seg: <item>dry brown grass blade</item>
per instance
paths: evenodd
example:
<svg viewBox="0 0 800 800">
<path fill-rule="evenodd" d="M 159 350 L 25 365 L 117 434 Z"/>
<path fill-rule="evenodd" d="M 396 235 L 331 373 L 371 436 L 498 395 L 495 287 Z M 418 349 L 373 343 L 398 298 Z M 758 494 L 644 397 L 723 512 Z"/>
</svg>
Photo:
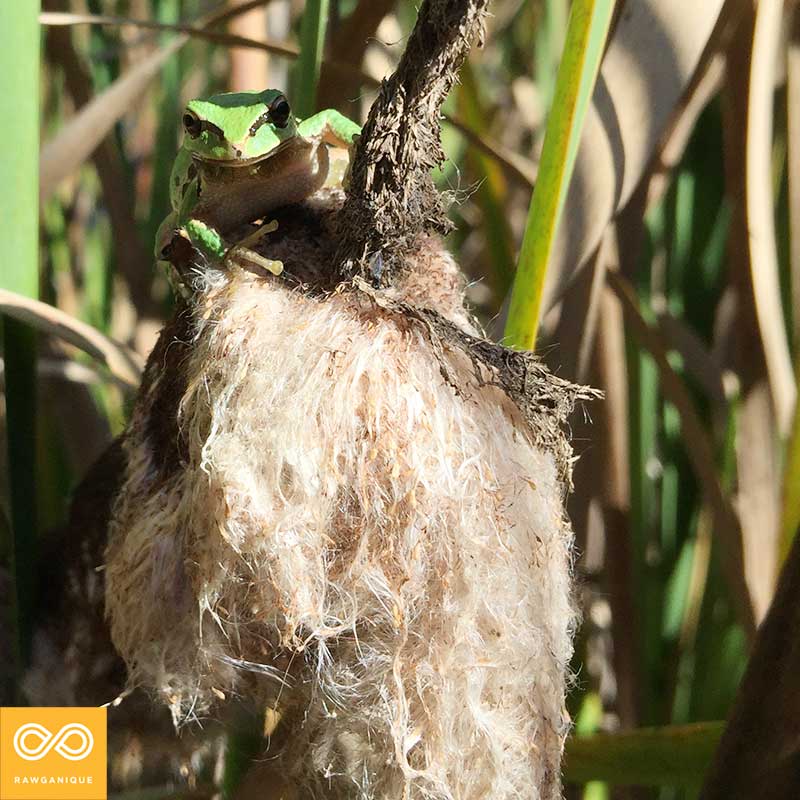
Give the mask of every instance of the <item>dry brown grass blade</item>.
<svg viewBox="0 0 800 800">
<path fill-rule="evenodd" d="M 709 38 L 696 70 L 689 83 L 681 102 L 676 108 L 648 171 L 652 173 L 648 196 L 648 207 L 658 201 L 669 184 L 671 172 L 680 160 L 699 115 L 722 85 L 726 70 L 725 50 L 741 24 L 751 6 L 750 0 L 725 0 L 716 25 Z"/>
<path fill-rule="evenodd" d="M 231 47 L 239 47 L 256 49 L 290 58 L 298 58 L 299 48 L 279 42 L 254 39 L 229 33 L 212 30 L 197 24 L 179 23 L 171 24 L 142 19 L 108 15 L 76 14 L 63 12 L 43 12 L 40 16 L 40 23 L 49 26 L 69 26 L 89 24 L 119 26 L 131 26 L 143 29 L 164 32 L 173 32 Z M 332 66 L 347 69 L 344 65 L 335 64 Z"/>
<path fill-rule="evenodd" d="M 800 347 L 800 7 L 795 6 L 793 14 L 792 31 L 787 54 L 787 135 L 788 149 L 787 162 L 789 207 L 791 294 L 793 314 L 793 343 L 796 349 Z"/>
<path fill-rule="evenodd" d="M 241 48 L 254 49 L 289 59 L 298 59 L 300 51 L 298 47 L 284 42 L 262 39 L 254 39 L 230 33 L 212 30 L 207 26 L 218 23 L 223 17 L 228 20 L 233 14 L 213 15 L 213 22 L 190 24 L 177 23 L 171 24 L 133 18 L 103 15 L 44 12 L 39 17 L 43 25 L 77 25 L 92 24 L 122 26 L 126 25 L 155 31 L 180 33 L 190 38 L 199 39 L 232 48 Z M 355 80 L 376 89 L 381 83 L 349 63 L 335 60 L 323 60 L 323 64 L 340 79 Z M 235 9 L 239 14 L 251 4 L 246 4 Z"/>
<path fill-rule="evenodd" d="M 156 22 L 112 15 L 99 15 L 83 13 L 45 11 L 40 13 L 39 18 L 41 24 L 68 25 L 92 22 L 100 18 L 112 20 L 124 20 L 123 24 L 146 25 L 156 30 L 164 30 L 164 25 Z M 206 26 L 221 25 L 254 9 L 268 6 L 273 0 L 246 0 L 242 3 L 230 5 L 225 1 L 198 19 L 196 24 Z M 115 22 L 111 24 L 119 24 Z"/>
<path fill-rule="evenodd" d="M 224 3 L 211 11 L 200 19 L 197 23 L 210 26 L 215 25 L 222 25 L 233 19 L 250 11 L 256 8 L 269 6 L 272 0 L 246 0 L 238 4 L 232 4 Z"/>
<path fill-rule="evenodd" d="M 590 425 L 578 421 L 573 433 L 590 441 L 588 458 L 581 457 L 576 465 L 574 494 L 570 501 L 570 514 L 580 513 L 584 529 L 589 527 L 588 505 L 593 501 L 601 508 L 604 543 L 602 557 L 605 595 L 611 608 L 611 627 L 614 677 L 617 689 L 614 709 L 623 728 L 634 728 L 639 721 L 640 677 L 637 652 L 637 616 L 633 593 L 633 552 L 630 528 L 630 483 L 628 381 L 622 311 L 618 300 L 606 285 L 606 272 L 618 263 L 617 228 L 610 226 L 592 263 L 575 281 L 563 298 L 552 354 L 561 374 L 570 379 L 591 382 L 603 391 L 604 399 L 594 411 Z M 579 520 L 572 516 L 577 531 L 580 527 Z"/>
<path fill-rule="evenodd" d="M 555 257 L 548 272 L 545 307 L 549 307 L 597 247 L 610 219 L 628 200 L 646 172 L 653 155 L 692 79 L 723 6 L 723 0 L 710 0 L 699 4 L 691 0 L 642 0 L 626 4 L 606 53 L 587 119 L 572 184 L 566 202 Z"/>
<path fill-rule="evenodd" d="M 640 312 L 635 292 L 629 281 L 615 271 L 608 271 L 606 280 L 620 301 L 627 321 L 640 344 L 655 361 L 664 395 L 676 408 L 680 417 L 683 440 L 687 443 L 686 454 L 713 515 L 715 534 L 719 540 L 725 577 L 728 584 L 732 601 L 736 604 L 737 616 L 748 638 L 752 638 L 756 627 L 753 606 L 745 577 L 742 528 L 737 514 L 729 498 L 722 489 L 716 467 L 713 448 L 709 436 L 700 419 L 685 385 L 669 363 L 666 346 L 659 333 L 649 325 Z"/>
<path fill-rule="evenodd" d="M 752 235 L 748 217 L 747 156 L 751 94 L 749 84 L 751 77 L 750 53 L 754 38 L 755 16 L 752 6 L 743 17 L 735 36 L 727 49 L 728 77 L 725 89 L 723 111 L 723 150 L 726 192 L 731 201 L 732 217 L 728 245 L 728 280 L 734 293 L 736 308 L 730 331 L 730 364 L 741 385 L 739 409 L 736 418 L 736 477 L 746 574 L 757 621 L 764 614 L 773 590 L 778 536 L 778 476 L 776 471 L 778 438 L 774 416 L 775 401 L 768 402 L 769 374 L 759 321 L 754 282 L 759 265 L 753 263 Z M 767 181 L 771 173 L 771 165 L 767 164 Z"/>
<path fill-rule="evenodd" d="M 159 311 L 153 298 L 151 289 L 152 275 L 142 266 L 149 263 L 151 250 L 144 247 L 137 230 L 133 197 L 126 180 L 119 147 L 113 136 L 106 136 L 92 155 L 93 160 L 102 189 L 104 203 L 108 211 L 115 248 L 116 266 L 125 281 L 133 303 L 141 316 L 156 317 Z M 76 108 L 81 108 L 91 101 L 93 83 L 84 63 L 74 47 L 70 30 L 61 26 L 48 29 L 44 42 L 48 60 L 60 66 L 63 71 L 65 86 Z"/>
<path fill-rule="evenodd" d="M 747 117 L 747 130 L 745 147 L 746 169 L 745 195 L 751 276 L 759 331 L 764 349 L 770 386 L 780 432 L 786 436 L 790 426 L 797 394 L 785 328 L 779 281 L 779 273 L 775 234 L 772 177 L 772 124 L 776 53 L 779 48 L 784 5 L 782 0 L 762 0 L 758 3 L 752 42 Z"/>
<path fill-rule="evenodd" d="M 143 361 L 136 353 L 123 345 L 112 340 L 91 326 L 48 304 L 0 288 L 0 312 L 25 323 L 40 331 L 57 337 L 75 346 L 106 366 L 112 375 L 125 386 L 134 389 L 138 387 L 144 366 Z"/>
<path fill-rule="evenodd" d="M 628 728 L 635 727 L 639 721 L 640 678 L 637 651 L 637 615 L 633 592 L 634 559 L 630 527 L 630 487 L 628 377 L 626 365 L 623 317 L 619 300 L 605 286 L 601 294 L 596 356 L 602 389 L 605 393 L 601 420 L 603 459 L 606 468 L 603 478 L 603 515 L 606 535 L 605 566 L 612 617 L 614 671 L 617 684 L 617 712 L 623 725 Z"/>
<path fill-rule="evenodd" d="M 563 299 L 559 313 L 558 325 L 552 338 L 556 345 L 555 351 L 559 375 L 583 384 L 590 381 L 589 372 L 595 349 L 595 343 L 602 296 L 605 290 L 605 273 L 610 261 L 611 239 L 615 237 L 615 229 L 611 226 L 591 262 L 572 284 Z"/>
<path fill-rule="evenodd" d="M 742 399 L 737 422 L 737 475 L 738 481 L 737 506 L 744 535 L 743 545 L 747 580 L 757 620 L 760 623 L 767 611 L 774 591 L 779 547 L 780 515 L 780 472 L 778 468 L 776 449 L 773 444 L 775 437 L 775 419 L 767 381 L 761 381 L 751 386 Z"/>
<path fill-rule="evenodd" d="M 48 199 L 60 181 L 69 175 L 84 163 L 105 138 L 115 123 L 129 110 L 162 68 L 165 62 L 181 48 L 189 38 L 181 36 L 163 48 L 148 56 L 100 94 L 96 96 L 73 117 L 64 126 L 53 138 L 42 147 L 40 158 L 40 198 L 42 202 Z"/>
<path fill-rule="evenodd" d="M 709 58 L 707 62 L 699 67 L 694 81 L 676 112 L 661 143 L 655 153 L 648 171 L 650 174 L 647 199 L 647 206 L 652 207 L 661 199 L 671 183 L 673 171 L 680 161 L 699 117 L 710 101 L 719 91 L 722 85 L 726 68 L 724 55 L 715 51 Z"/>
</svg>

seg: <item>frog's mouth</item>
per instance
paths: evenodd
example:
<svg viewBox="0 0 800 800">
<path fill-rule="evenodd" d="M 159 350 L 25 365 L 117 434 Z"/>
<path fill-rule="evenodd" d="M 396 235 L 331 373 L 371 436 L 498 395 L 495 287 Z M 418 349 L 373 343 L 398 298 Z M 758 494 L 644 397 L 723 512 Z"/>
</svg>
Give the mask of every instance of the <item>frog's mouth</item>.
<svg viewBox="0 0 800 800">
<path fill-rule="evenodd" d="M 273 159 L 280 154 L 296 145 L 296 140 L 288 139 L 278 145 L 265 154 L 249 158 L 216 159 L 208 158 L 196 153 L 192 153 L 192 161 L 196 167 L 206 173 L 210 170 L 237 170 L 256 166 Z"/>
</svg>

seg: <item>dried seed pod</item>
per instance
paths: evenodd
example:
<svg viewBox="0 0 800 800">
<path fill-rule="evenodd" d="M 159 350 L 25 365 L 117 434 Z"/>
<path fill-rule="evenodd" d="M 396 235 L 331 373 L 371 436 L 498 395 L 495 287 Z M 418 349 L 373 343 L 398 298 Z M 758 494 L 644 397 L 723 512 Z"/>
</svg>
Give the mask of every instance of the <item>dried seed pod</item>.
<svg viewBox="0 0 800 800">
<path fill-rule="evenodd" d="M 153 356 L 124 442 L 129 466 L 114 509 L 107 567 L 107 607 L 115 644 L 128 663 L 133 681 L 157 690 L 180 721 L 213 707 L 221 695 L 246 695 L 280 715 L 280 773 L 302 798 L 549 798 L 559 796 L 559 763 L 569 720 L 563 704 L 575 614 L 570 596 L 571 532 L 564 510 L 571 457 L 562 424 L 582 390 L 554 378 L 529 355 L 513 354 L 481 340 L 464 309 L 457 268 L 437 239 L 423 235 L 404 261 L 401 281 L 384 294 L 349 284 L 332 291 L 321 277 L 330 274 L 340 194 L 331 192 L 282 222 L 268 253 L 286 264 L 282 279 L 263 278 L 242 270 L 197 272 L 194 299 L 165 330 Z"/>
</svg>

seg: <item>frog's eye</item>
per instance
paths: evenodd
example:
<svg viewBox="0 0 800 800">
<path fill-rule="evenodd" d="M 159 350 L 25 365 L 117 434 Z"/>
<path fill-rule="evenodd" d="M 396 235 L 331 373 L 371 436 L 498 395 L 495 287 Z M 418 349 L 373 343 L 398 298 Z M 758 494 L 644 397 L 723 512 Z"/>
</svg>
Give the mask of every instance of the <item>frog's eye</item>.
<svg viewBox="0 0 800 800">
<path fill-rule="evenodd" d="M 183 116 L 182 120 L 185 131 L 190 137 L 195 138 L 199 137 L 203 128 L 202 121 L 192 112 L 186 111 Z"/>
<path fill-rule="evenodd" d="M 291 115 L 291 110 L 288 102 L 284 95 L 279 95 L 271 104 L 269 108 L 269 114 L 270 120 L 277 128 L 283 128 L 287 125 Z"/>
</svg>

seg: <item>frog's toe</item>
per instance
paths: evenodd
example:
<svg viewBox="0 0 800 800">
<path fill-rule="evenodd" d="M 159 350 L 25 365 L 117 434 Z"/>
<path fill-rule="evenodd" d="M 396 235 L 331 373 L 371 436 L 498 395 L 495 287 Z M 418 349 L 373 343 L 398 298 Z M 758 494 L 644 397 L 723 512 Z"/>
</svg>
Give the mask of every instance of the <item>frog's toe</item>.
<svg viewBox="0 0 800 800">
<path fill-rule="evenodd" d="M 279 226 L 278 220 L 273 219 L 269 222 L 262 225 L 260 229 L 266 234 L 278 230 Z"/>
<path fill-rule="evenodd" d="M 235 245 L 229 252 L 226 258 L 226 262 L 230 264 L 234 264 L 242 268 L 257 274 L 261 271 L 265 271 L 273 275 L 277 276 L 281 274 L 283 270 L 283 262 L 278 260 L 268 259 L 248 248 L 241 245 Z"/>
</svg>

